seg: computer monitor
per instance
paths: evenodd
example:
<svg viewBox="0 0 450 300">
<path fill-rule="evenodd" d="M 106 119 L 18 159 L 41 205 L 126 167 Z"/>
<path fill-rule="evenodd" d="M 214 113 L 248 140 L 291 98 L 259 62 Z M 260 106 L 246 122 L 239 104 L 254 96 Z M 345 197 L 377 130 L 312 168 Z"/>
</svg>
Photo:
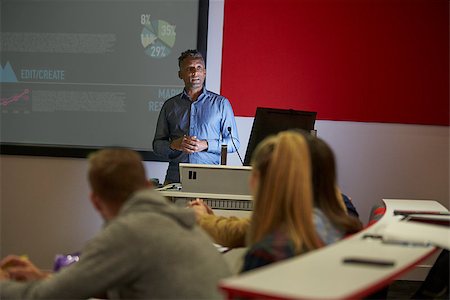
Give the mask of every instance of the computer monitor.
<svg viewBox="0 0 450 300">
<path fill-rule="evenodd" d="M 293 109 L 284 109 L 266 108 L 258 107 L 256 111 L 244 161 L 244 165 L 250 165 L 252 153 L 258 144 L 266 137 L 270 135 L 276 134 L 281 131 L 292 129 L 302 129 L 308 132 L 314 129 L 315 120 L 318 112 L 291 110 Z"/>
</svg>

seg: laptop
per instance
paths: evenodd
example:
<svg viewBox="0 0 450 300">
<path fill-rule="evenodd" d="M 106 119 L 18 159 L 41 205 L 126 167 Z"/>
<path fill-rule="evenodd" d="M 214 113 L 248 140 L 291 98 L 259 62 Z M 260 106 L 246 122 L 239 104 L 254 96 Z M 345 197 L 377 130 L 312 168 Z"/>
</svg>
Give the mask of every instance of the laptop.
<svg viewBox="0 0 450 300">
<path fill-rule="evenodd" d="M 249 181 L 252 168 L 249 166 L 236 166 L 218 165 L 198 164 L 180 163 L 179 168 L 180 172 L 181 192 L 205 193 L 220 194 L 245 195 L 251 195 L 249 187 Z"/>
</svg>

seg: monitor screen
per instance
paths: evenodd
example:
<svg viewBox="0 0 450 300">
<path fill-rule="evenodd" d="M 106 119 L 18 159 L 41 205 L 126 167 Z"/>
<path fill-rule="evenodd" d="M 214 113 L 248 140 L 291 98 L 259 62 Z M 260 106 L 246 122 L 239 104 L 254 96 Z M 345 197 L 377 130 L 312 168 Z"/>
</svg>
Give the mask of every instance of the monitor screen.
<svg viewBox="0 0 450 300">
<path fill-rule="evenodd" d="M 277 134 L 278 132 L 290 129 L 302 129 L 308 131 L 308 132 L 314 129 L 317 112 L 303 111 L 288 109 L 279 109 L 258 107 L 255 116 L 248 144 L 244 161 L 244 165 L 250 165 L 252 153 L 258 144 L 266 137 L 270 135 Z"/>
</svg>

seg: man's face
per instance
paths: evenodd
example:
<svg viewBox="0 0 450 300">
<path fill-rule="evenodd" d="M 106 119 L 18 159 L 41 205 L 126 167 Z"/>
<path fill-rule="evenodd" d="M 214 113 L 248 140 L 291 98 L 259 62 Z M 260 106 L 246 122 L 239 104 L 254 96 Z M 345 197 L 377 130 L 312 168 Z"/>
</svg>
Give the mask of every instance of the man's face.
<svg viewBox="0 0 450 300">
<path fill-rule="evenodd" d="M 185 89 L 195 89 L 202 88 L 206 77 L 206 71 L 205 66 L 202 59 L 194 58 L 187 58 L 183 60 L 183 61 L 180 67 L 179 74 L 179 78 L 183 80 L 185 85 Z"/>
</svg>

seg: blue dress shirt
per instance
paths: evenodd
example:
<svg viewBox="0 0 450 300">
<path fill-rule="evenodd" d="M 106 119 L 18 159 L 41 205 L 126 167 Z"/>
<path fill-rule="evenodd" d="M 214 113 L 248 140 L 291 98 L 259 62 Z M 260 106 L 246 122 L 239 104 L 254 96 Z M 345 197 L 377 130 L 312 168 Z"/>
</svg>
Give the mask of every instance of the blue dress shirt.
<svg viewBox="0 0 450 300">
<path fill-rule="evenodd" d="M 165 159 L 169 159 L 169 166 L 166 175 L 166 181 L 171 182 L 179 182 L 179 162 L 185 162 L 200 164 L 220 164 L 220 159 L 221 145 L 226 144 L 229 153 L 236 151 L 230 138 L 232 137 L 235 145 L 238 149 L 240 144 L 233 111 L 228 99 L 215 93 L 208 91 L 204 88 L 196 101 L 192 102 L 185 91 L 167 100 L 163 105 L 160 112 L 153 142 L 153 149 L 156 154 Z M 170 149 L 170 143 L 174 140 L 184 135 L 195 136 L 201 140 L 206 140 L 208 143 L 208 149 L 204 151 L 189 154 L 176 150 Z M 229 126 L 231 129 L 231 136 L 228 128 Z"/>
</svg>

